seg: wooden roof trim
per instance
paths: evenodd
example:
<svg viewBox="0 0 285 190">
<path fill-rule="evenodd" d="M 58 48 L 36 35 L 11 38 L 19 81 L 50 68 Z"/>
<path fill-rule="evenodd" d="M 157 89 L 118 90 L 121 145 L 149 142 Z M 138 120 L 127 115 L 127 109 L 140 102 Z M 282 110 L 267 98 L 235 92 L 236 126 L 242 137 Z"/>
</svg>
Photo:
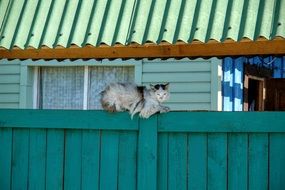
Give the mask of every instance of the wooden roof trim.
<svg viewBox="0 0 285 190">
<path fill-rule="evenodd" d="M 105 58 L 109 59 L 118 58 L 168 58 L 191 57 L 209 57 L 232 56 L 241 56 L 264 55 L 285 55 L 285 39 L 277 39 L 279 40 L 265 41 L 250 41 L 236 42 L 212 43 L 214 42 L 208 43 L 174 44 L 163 44 L 157 45 L 153 44 L 122 46 L 111 46 L 92 47 L 88 46 L 81 48 L 76 47 L 66 48 L 60 48 L 52 49 L 48 48 L 34 49 L 24 49 L 26 50 L 18 49 L 6 50 L 0 49 L 0 58 L 15 59 L 90 59 L 94 58 L 99 59 Z"/>
</svg>

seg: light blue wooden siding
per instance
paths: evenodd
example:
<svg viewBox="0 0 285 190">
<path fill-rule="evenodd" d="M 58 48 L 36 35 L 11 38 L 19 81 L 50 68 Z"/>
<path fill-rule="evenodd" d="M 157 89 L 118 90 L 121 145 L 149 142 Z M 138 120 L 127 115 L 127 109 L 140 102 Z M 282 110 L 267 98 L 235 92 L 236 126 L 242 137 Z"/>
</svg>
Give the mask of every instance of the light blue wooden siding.
<svg viewBox="0 0 285 190">
<path fill-rule="evenodd" d="M 142 84 L 147 86 L 152 83 L 170 82 L 171 99 L 165 104 L 171 107 L 172 110 L 218 110 L 218 93 L 220 89 L 220 78 L 218 74 L 218 65 L 222 62 L 219 60 L 214 58 L 209 60 L 199 59 L 194 60 L 186 59 L 179 60 L 173 59 L 163 60 L 159 59 L 148 61 L 150 60 L 126 60 L 128 61 L 116 60 L 112 61 L 106 60 L 99 61 L 91 60 L 87 61 L 81 60 L 73 61 L 67 60 L 60 62 L 55 60 L 49 61 L 40 60 L 38 61 L 27 60 L 23 61 L 17 60 L 13 61 L 1 60 L 0 63 L 0 108 L 32 108 L 33 93 L 33 68 L 36 66 L 82 66 L 86 65 L 91 66 L 97 66 L 102 65 L 110 67 L 120 65 L 131 66 L 129 65 L 135 66 L 135 82 L 140 85 Z"/>
<path fill-rule="evenodd" d="M 220 88 L 220 83 L 221 79 L 218 74 L 218 68 L 222 61 L 214 58 L 209 60 L 199 59 L 194 60 L 186 59 L 179 60 L 171 59 L 165 60 L 157 59 L 149 61 L 150 60 L 143 60 L 142 71 L 142 81 L 143 85 L 148 85 L 151 83 L 163 83 L 170 82 L 170 88 L 171 96 L 169 100 L 166 104 L 173 110 L 218 110 L 218 100 Z"/>
<path fill-rule="evenodd" d="M 4 60 L 0 60 L 0 108 L 19 108 L 20 94 L 20 60 L 16 60 L 10 61 L 3 59 Z"/>
</svg>

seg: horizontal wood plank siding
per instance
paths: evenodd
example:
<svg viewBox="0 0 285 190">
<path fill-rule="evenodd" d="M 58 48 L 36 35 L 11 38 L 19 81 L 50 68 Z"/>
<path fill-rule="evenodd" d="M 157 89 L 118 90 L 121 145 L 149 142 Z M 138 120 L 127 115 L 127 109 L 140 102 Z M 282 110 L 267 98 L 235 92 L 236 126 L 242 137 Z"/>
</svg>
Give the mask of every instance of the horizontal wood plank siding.
<svg viewBox="0 0 285 190">
<path fill-rule="evenodd" d="M 191 60 L 186 58 L 181 60 L 169 59 L 165 60 L 157 59 L 149 61 L 150 60 L 144 60 L 142 70 L 142 83 L 146 85 L 158 83 L 163 83 L 170 82 L 170 91 L 171 93 L 170 100 L 165 103 L 168 106 L 173 110 L 218 110 L 217 98 L 211 98 L 218 96 L 218 88 L 216 87 L 216 83 L 211 82 L 211 80 L 217 81 L 221 80 L 218 76 L 218 69 L 217 69 L 219 61 L 218 59 L 208 59 L 210 60 L 200 59 Z M 215 75 L 212 75 L 214 71 Z M 217 96 L 213 96 L 214 93 Z"/>
<path fill-rule="evenodd" d="M 231 189 L 244 189 L 253 190 L 257 189 L 282 190 L 284 186 L 285 132 L 285 112 L 177 112 L 155 115 L 148 119 L 136 119 L 132 121 L 127 113 L 115 114 L 106 114 L 102 111 L 34 110 L 0 109 L 0 172 L 0 189 L 76 189 L 80 190 L 89 189 L 124 189 L 128 190 L 143 189 Z M 76 115 L 76 120 L 70 119 Z M 57 120 L 57 126 L 52 120 Z"/>
<path fill-rule="evenodd" d="M 171 59 L 163 60 L 159 59 L 151 60 L 142 59 L 142 66 L 136 66 L 136 83 L 148 86 L 153 83 L 163 83 L 170 82 L 170 89 L 171 93 L 170 100 L 166 104 L 173 110 L 218 110 L 217 98 L 212 98 L 218 96 L 218 92 L 217 83 L 213 83 L 212 81 L 221 80 L 217 75 L 217 63 L 221 61 L 214 58 L 206 60 L 204 59 L 199 59 L 191 60 L 187 58 L 181 60 Z M 88 65 L 97 65 L 97 62 L 79 60 L 72 62 L 68 61 L 64 61 L 61 63 L 53 60 L 46 62 L 42 60 L 34 62 L 31 60 L 22 61 L 18 60 L 10 61 L 4 59 L 0 61 L 0 108 L 31 108 L 32 104 L 33 66 L 51 65 L 58 64 L 62 66 L 81 65 L 87 64 Z M 124 65 L 129 64 L 133 65 L 138 64 L 133 60 L 128 61 L 116 61 L 116 64 Z M 104 60 L 104 64 L 114 66 L 113 60 L 112 62 Z"/>
<path fill-rule="evenodd" d="M 182 102 L 168 102 L 164 104 L 165 106 L 174 107 L 176 108 L 174 109 L 181 110 L 209 110 L 210 106 L 211 106 L 210 102 L 206 102 L 202 103 L 200 102 L 190 103 L 186 102 L 188 103 Z"/>
<path fill-rule="evenodd" d="M 20 84 L 0 84 L 0 92 L 1 94 L 12 93 L 18 93 L 20 88 Z"/>
<path fill-rule="evenodd" d="M 16 60 L 10 61 L 3 59 L 4 60 L 0 60 L 0 108 L 19 108 L 20 96 L 20 60 Z"/>
</svg>

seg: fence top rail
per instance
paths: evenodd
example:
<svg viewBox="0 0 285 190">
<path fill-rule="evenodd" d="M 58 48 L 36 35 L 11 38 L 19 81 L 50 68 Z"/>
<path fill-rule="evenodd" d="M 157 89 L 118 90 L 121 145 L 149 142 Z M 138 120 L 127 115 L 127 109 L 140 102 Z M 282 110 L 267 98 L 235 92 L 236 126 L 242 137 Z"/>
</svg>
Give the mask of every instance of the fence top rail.
<svg viewBox="0 0 285 190">
<path fill-rule="evenodd" d="M 242 132 L 285 132 L 285 112 L 173 112 L 166 115 L 160 115 L 158 121 L 159 122 L 158 127 L 158 132 Z"/>
<path fill-rule="evenodd" d="M 125 113 L 118 113 L 114 114 L 103 111 L 91 110 L 42 110 L 20 109 L 0 109 L 0 128 L 43 128 L 66 129 L 93 129 L 116 130 L 138 130 L 138 119 L 136 116 L 132 121 L 129 115 Z"/>
<path fill-rule="evenodd" d="M 285 112 L 172 112 L 165 114 L 159 114 L 157 122 L 158 132 L 285 132 Z M 104 111 L 88 110 L 41 110 L 19 109 L 0 109 L 0 128 L 43 128 L 66 129 L 91 129 L 114 130 L 139 130 L 139 119 L 136 115 L 132 121 L 128 113 L 117 113 L 111 114 Z"/>
</svg>

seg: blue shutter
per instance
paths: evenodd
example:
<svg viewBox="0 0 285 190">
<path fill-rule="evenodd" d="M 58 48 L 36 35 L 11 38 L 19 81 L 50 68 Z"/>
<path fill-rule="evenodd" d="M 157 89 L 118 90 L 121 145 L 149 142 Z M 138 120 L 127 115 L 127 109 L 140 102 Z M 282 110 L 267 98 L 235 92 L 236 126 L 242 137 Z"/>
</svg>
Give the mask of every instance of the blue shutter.
<svg viewBox="0 0 285 190">
<path fill-rule="evenodd" d="M 244 69 L 243 65 L 244 59 L 243 57 L 237 58 L 226 57 L 223 61 L 223 78 L 222 85 L 223 107 L 223 111 L 242 111 L 243 109 L 243 83 Z"/>
</svg>

